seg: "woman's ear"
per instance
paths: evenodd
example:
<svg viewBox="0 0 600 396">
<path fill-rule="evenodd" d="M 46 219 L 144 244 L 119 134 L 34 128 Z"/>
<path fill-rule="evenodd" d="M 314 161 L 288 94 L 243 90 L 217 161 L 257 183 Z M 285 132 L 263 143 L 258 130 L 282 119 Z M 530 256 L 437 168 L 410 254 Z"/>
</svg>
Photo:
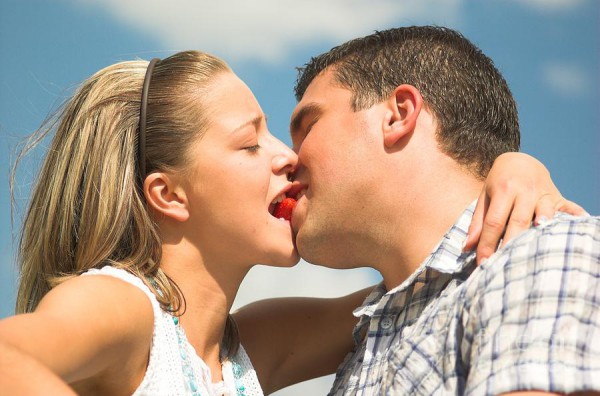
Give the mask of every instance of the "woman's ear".
<svg viewBox="0 0 600 396">
<path fill-rule="evenodd" d="M 167 174 L 158 172 L 154 172 L 147 176 L 144 183 L 144 193 L 147 201 L 152 209 L 164 216 L 180 222 L 186 221 L 189 217 L 189 211 L 187 203 L 187 198 L 183 189 Z"/>
<path fill-rule="evenodd" d="M 384 129 L 384 143 L 386 147 L 391 148 L 401 139 L 408 134 L 414 131 L 422 106 L 423 99 L 418 89 L 411 85 L 403 84 L 396 88 L 388 99 L 390 113 L 385 122 Z"/>
</svg>

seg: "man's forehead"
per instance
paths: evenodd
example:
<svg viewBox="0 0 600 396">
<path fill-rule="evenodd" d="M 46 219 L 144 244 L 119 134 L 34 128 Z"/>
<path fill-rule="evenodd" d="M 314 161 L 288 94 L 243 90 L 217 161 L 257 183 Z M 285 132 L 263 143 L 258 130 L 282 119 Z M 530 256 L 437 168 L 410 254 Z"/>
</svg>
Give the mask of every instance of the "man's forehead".
<svg viewBox="0 0 600 396">
<path fill-rule="evenodd" d="M 330 69 L 326 69 L 326 70 L 317 75 L 310 83 L 306 89 L 301 99 L 297 104 L 292 114 L 291 120 L 293 121 L 299 115 L 304 115 L 315 110 L 319 110 L 323 111 L 330 103 L 332 94 L 336 89 L 345 89 L 339 84 L 335 78 L 334 72 Z"/>
<path fill-rule="evenodd" d="M 302 99 L 309 97 L 309 99 L 314 96 L 319 96 L 323 91 L 333 87 L 339 87 L 339 84 L 336 83 L 335 71 L 330 68 L 327 68 L 314 77 L 305 90 Z"/>
</svg>

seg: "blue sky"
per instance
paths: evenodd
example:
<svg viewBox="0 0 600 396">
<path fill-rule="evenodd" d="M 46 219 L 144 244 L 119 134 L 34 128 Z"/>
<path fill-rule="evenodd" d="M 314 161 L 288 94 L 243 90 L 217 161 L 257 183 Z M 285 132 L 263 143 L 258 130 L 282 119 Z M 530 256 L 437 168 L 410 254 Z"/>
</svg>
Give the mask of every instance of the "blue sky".
<svg viewBox="0 0 600 396">
<path fill-rule="evenodd" d="M 458 29 L 490 56 L 507 80 L 518 103 L 521 122 L 522 150 L 533 155 L 546 164 L 563 195 L 583 205 L 592 214 L 600 214 L 600 80 L 600 2 L 593 0 L 501 0 L 475 1 L 392 0 L 266 1 L 225 0 L 220 2 L 193 0 L 79 0 L 1 0 L 0 5 L 0 260 L 0 317 L 10 314 L 14 303 L 15 270 L 7 177 L 16 144 L 37 128 L 48 114 L 69 95 L 77 84 L 97 70 L 114 62 L 136 58 L 164 57 L 176 51 L 190 48 L 204 50 L 223 57 L 252 89 L 269 117 L 271 132 L 289 144 L 287 126 L 295 101 L 292 90 L 296 75 L 295 67 L 304 64 L 309 58 L 347 39 L 389 27 L 422 24 L 444 25 Z M 326 295 L 333 289 L 327 285 L 335 280 L 334 293 L 341 293 L 378 278 L 366 270 L 343 276 L 301 264 L 293 275 L 257 269 L 242 289 L 243 300 L 287 293 Z M 17 202 L 25 203 L 39 153 L 19 172 Z M 258 287 L 266 279 L 282 288 Z M 256 289 L 272 290 L 261 294 Z"/>
</svg>

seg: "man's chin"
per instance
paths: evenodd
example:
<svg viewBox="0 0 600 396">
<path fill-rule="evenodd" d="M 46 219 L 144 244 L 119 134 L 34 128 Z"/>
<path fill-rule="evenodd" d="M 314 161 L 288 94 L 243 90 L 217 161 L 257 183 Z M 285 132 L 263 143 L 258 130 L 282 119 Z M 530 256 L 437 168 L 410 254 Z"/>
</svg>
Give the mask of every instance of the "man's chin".
<svg viewBox="0 0 600 396">
<path fill-rule="evenodd" d="M 304 222 L 304 220 L 303 216 L 297 215 L 295 211 L 292 213 L 291 224 L 292 232 L 295 238 L 298 234 L 300 231 Z"/>
<path fill-rule="evenodd" d="M 292 213 L 291 220 L 290 220 L 293 233 L 295 236 L 301 232 L 301 230 L 305 224 L 308 210 L 306 197 L 302 197 L 301 199 L 297 201 L 296 205 Z"/>
<path fill-rule="evenodd" d="M 326 267 L 330 267 L 331 263 L 329 259 L 325 253 L 326 253 L 327 248 L 322 245 L 323 238 L 313 237 L 304 232 L 301 229 L 296 236 L 296 248 L 301 258 L 305 261 L 313 265 Z"/>
</svg>

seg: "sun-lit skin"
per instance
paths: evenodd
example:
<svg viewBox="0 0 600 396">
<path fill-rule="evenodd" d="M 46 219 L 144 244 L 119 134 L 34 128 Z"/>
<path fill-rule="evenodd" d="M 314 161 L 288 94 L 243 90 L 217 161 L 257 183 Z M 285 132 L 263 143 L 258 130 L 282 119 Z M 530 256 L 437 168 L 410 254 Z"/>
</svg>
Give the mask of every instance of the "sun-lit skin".
<svg viewBox="0 0 600 396">
<path fill-rule="evenodd" d="M 352 93 L 333 81 L 331 71 L 325 71 L 313 80 L 298 104 L 291 119 L 292 140 L 299 159 L 294 177 L 306 194 L 301 193 L 292 220 L 298 251 L 309 262 L 336 268 L 373 267 L 381 272 L 388 287 L 393 287 L 408 276 L 428 254 L 430 249 L 466 206 L 477 197 L 483 184 L 459 167 L 457 163 L 439 150 L 434 136 L 436 128 L 434 118 L 412 94 L 421 95 L 414 88 L 364 110 L 354 112 L 351 107 Z M 450 180 L 461 181 L 461 189 L 452 188 Z M 396 140 L 397 133 L 402 133 L 402 138 Z M 454 203 L 449 208 L 445 201 Z M 435 213 L 429 208 L 439 208 Z M 429 224 L 427 228 L 418 225 Z"/>
<path fill-rule="evenodd" d="M 189 203 L 189 220 L 178 224 L 178 233 L 189 235 L 190 241 L 202 254 L 205 263 L 217 263 L 248 268 L 257 263 L 288 267 L 298 262 L 298 257 L 293 245 L 290 224 L 272 217 L 272 202 L 292 186 L 286 177 L 296 164 L 296 154 L 283 143 L 270 134 L 265 116 L 251 91 L 238 77 L 231 73 L 226 73 L 216 77 L 212 85 L 213 89 L 205 102 L 211 121 L 206 132 L 189 153 L 189 167 L 180 179 Z"/>
<path fill-rule="evenodd" d="M 370 163 L 374 166 L 381 166 L 381 162 L 377 160 L 368 134 L 362 132 L 374 109 L 359 112 L 337 111 L 350 105 L 350 92 L 342 89 L 323 89 L 323 79 L 319 77 L 313 81 L 292 116 L 291 132 L 294 149 L 299 155 L 300 162 L 294 176 L 295 181 L 308 187 L 305 194 L 301 193 L 291 221 L 297 234 L 297 246 L 301 255 L 309 262 L 340 268 L 366 265 L 356 256 L 350 261 L 346 253 L 347 249 L 360 250 L 358 246 L 373 246 L 372 233 L 366 232 L 367 224 L 361 224 L 360 219 L 368 218 L 367 212 L 374 212 L 368 224 L 376 224 L 377 211 L 372 203 L 378 202 L 376 196 L 380 179 L 373 177 L 376 172 L 365 172 L 364 163 Z"/>
</svg>

